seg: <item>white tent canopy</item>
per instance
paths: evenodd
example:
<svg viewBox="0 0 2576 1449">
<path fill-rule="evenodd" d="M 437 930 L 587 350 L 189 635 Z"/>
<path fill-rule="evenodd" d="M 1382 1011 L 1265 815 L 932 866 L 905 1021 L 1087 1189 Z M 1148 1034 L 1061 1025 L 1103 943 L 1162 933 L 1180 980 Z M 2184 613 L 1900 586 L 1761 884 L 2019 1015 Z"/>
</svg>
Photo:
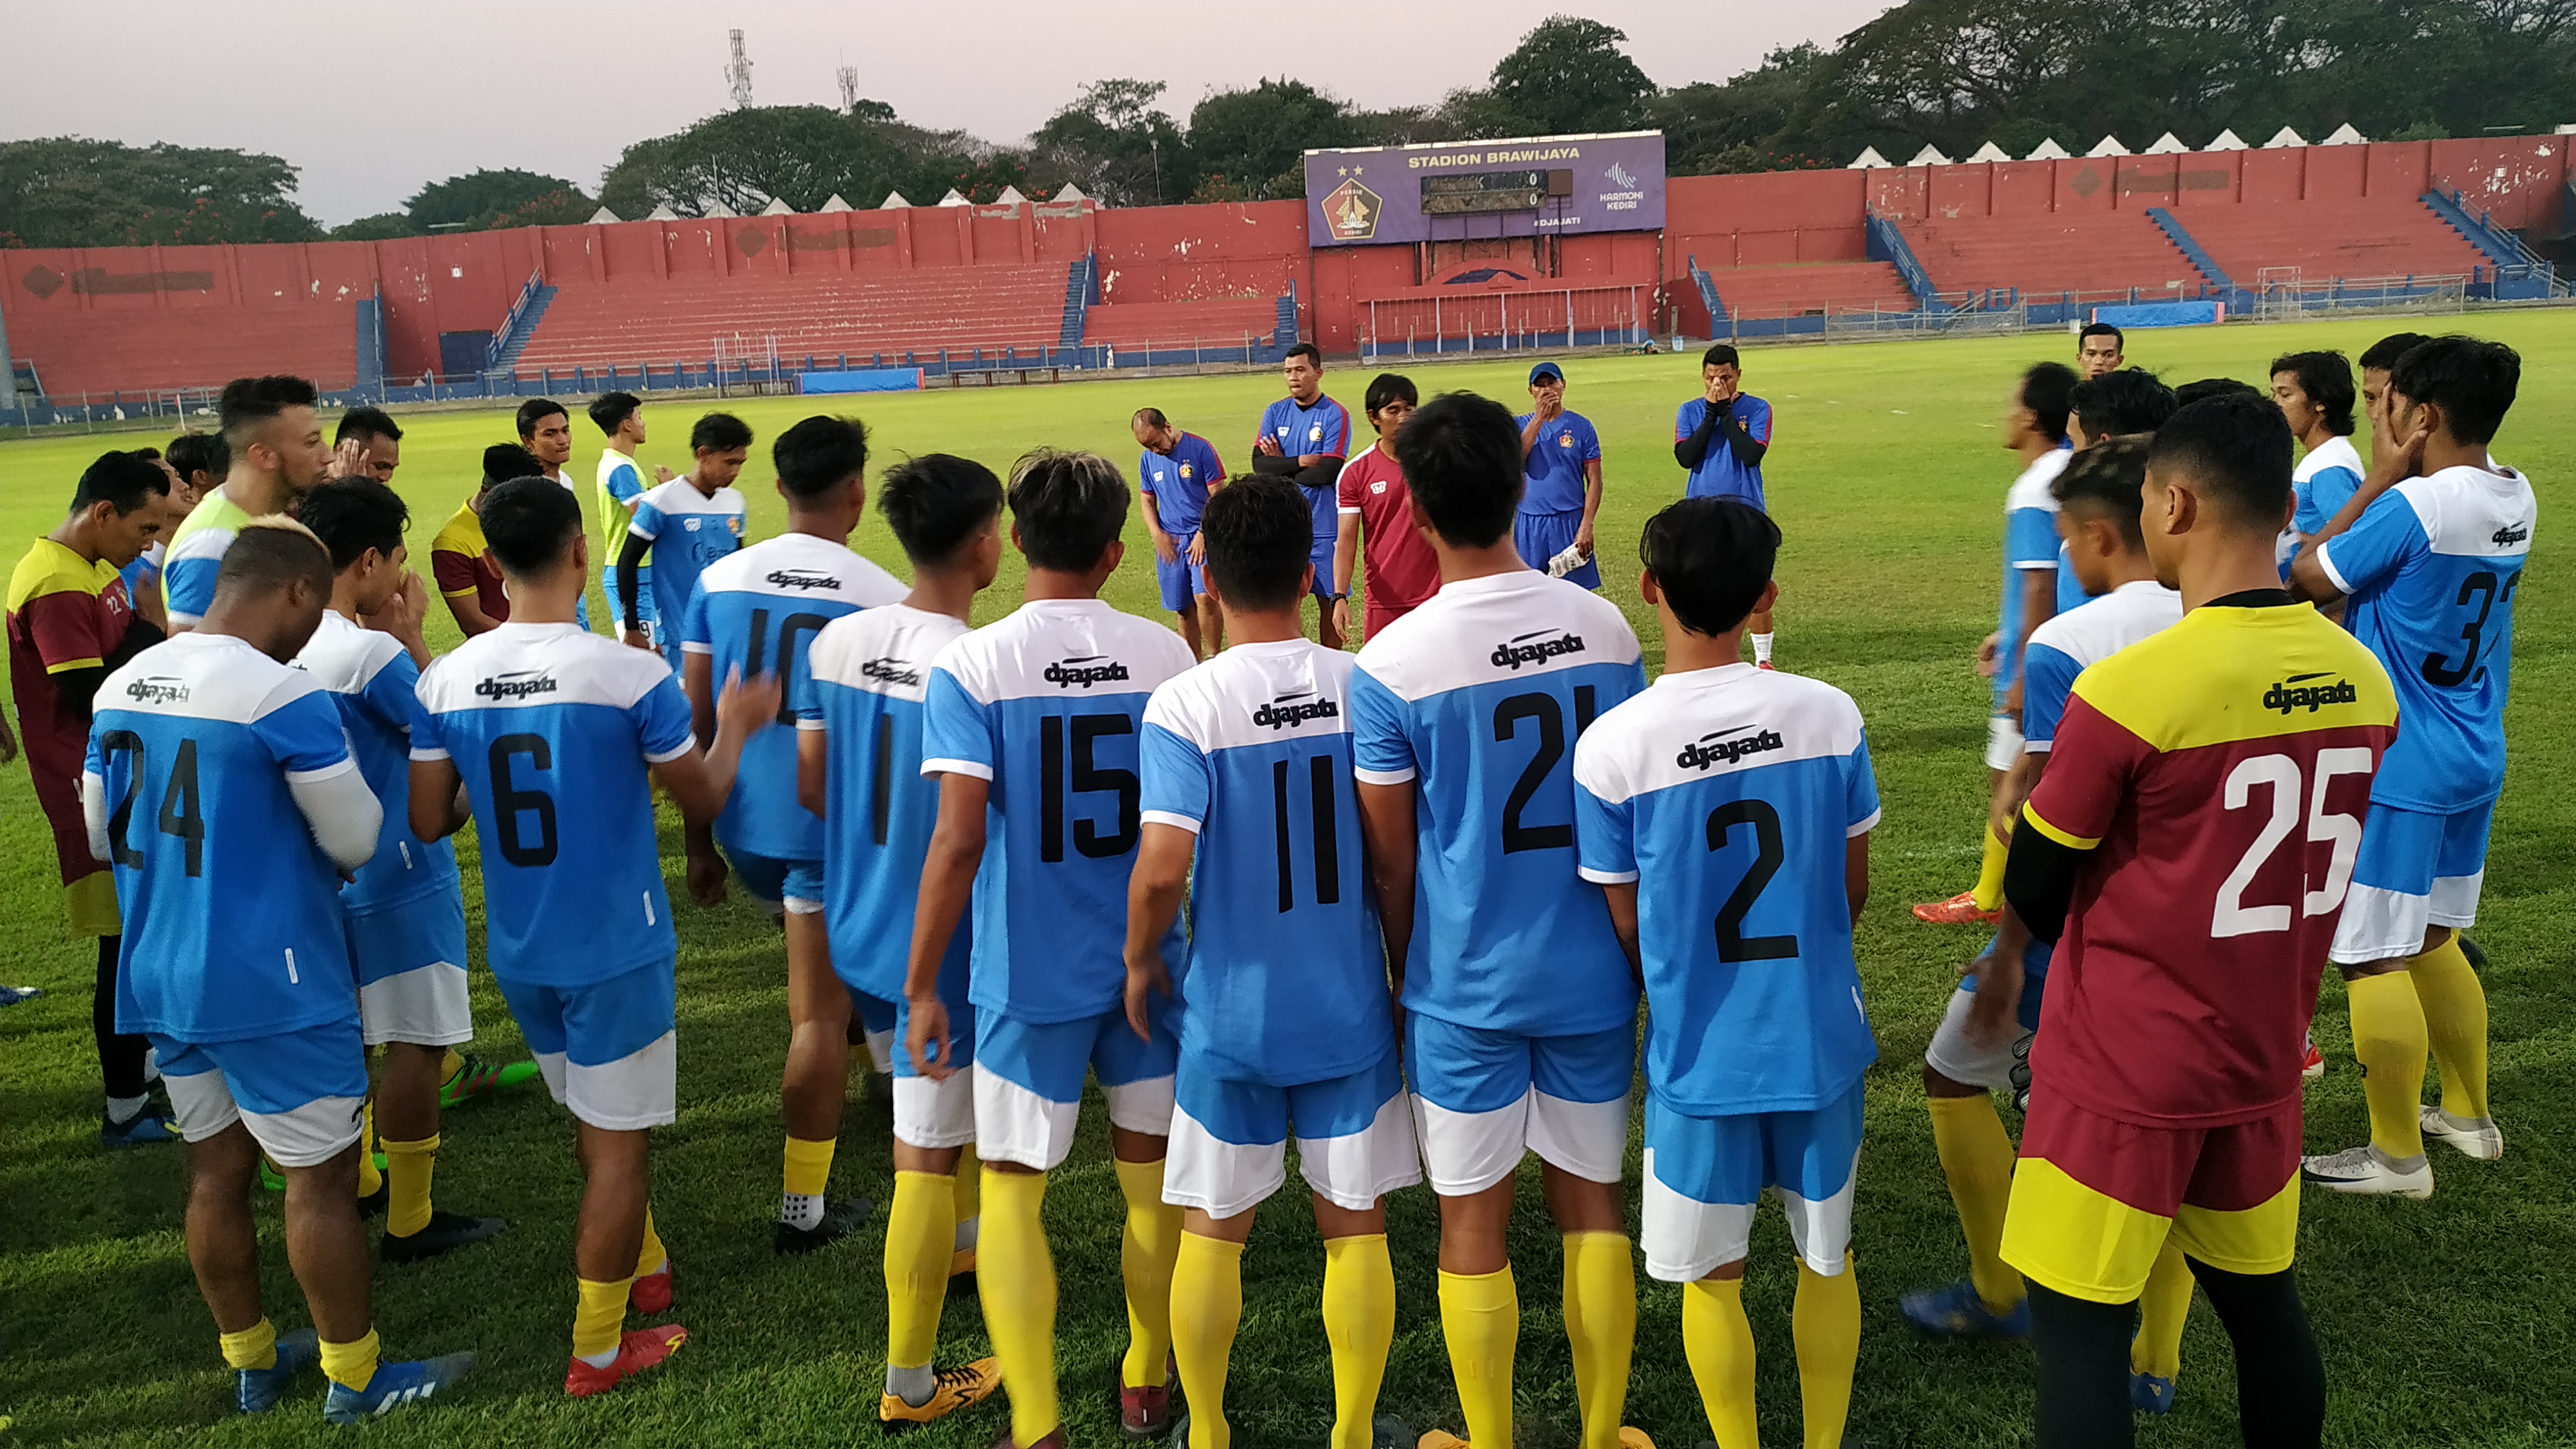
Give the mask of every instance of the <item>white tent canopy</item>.
<svg viewBox="0 0 2576 1449">
<path fill-rule="evenodd" d="M 2201 149 L 2206 152 L 2239 151 L 2250 148 L 2231 128 L 2223 130 Z"/>
<path fill-rule="evenodd" d="M 1073 183 L 1067 182 L 1051 200 L 1059 203 L 1084 201 L 1090 198 Z"/>
<path fill-rule="evenodd" d="M 1892 167 L 1893 163 L 1876 150 L 1875 146 L 1868 146 L 1845 169 L 1875 169 Z"/>
<path fill-rule="evenodd" d="M 836 192 L 832 194 L 819 209 L 819 213 L 830 213 L 847 212 L 853 210 L 850 204 Z"/>
<path fill-rule="evenodd" d="M 2286 125 L 2264 143 L 2264 149 L 2303 147 L 2309 144 L 2293 129 Z"/>
<path fill-rule="evenodd" d="M 2070 153 L 2052 137 L 2045 139 L 2024 159 L 2039 160 L 2069 159 Z"/>
<path fill-rule="evenodd" d="M 679 220 L 679 215 L 666 204 L 656 206 L 644 219 L 650 221 L 659 221 L 666 222 Z"/>
<path fill-rule="evenodd" d="M 1912 166 L 1953 164 L 1951 159 L 1932 145 L 1927 143 L 1913 157 L 1907 164 Z"/>
<path fill-rule="evenodd" d="M 702 214 L 705 219 L 729 219 L 738 218 L 740 214 L 719 200 Z"/>
<path fill-rule="evenodd" d="M 622 220 L 612 211 L 603 204 L 588 220 L 588 224 L 606 224 L 617 223 Z"/>
<path fill-rule="evenodd" d="M 2328 146 L 2335 146 L 2367 144 L 2366 138 L 2352 125 L 2348 122 L 2338 127 L 2318 144 Z"/>
<path fill-rule="evenodd" d="M 911 208 L 914 204 L 909 201 L 898 189 L 889 192 L 880 209 L 890 210 Z"/>
<path fill-rule="evenodd" d="M 973 205 L 970 201 L 954 188 L 950 188 L 936 205 L 942 207 L 963 207 Z"/>
<path fill-rule="evenodd" d="M 1989 139 L 1965 159 L 1971 164 L 2002 162 L 2014 159 Z"/>
<path fill-rule="evenodd" d="M 2190 148 L 2180 141 L 2171 131 L 2166 131 L 2141 154 L 2154 155 L 2179 154 L 2188 152 Z"/>
<path fill-rule="evenodd" d="M 2125 156 L 2133 153 L 2114 135 L 2106 135 L 2086 153 L 2088 157 L 2099 158 Z"/>
<path fill-rule="evenodd" d="M 763 209 L 759 214 L 763 216 L 784 216 L 796 214 L 793 210 L 783 199 L 773 198 L 768 206 Z"/>
<path fill-rule="evenodd" d="M 1017 189 L 1015 185 L 1007 185 L 996 201 L 996 205 L 1019 205 L 1027 203 L 1028 198 Z"/>
</svg>

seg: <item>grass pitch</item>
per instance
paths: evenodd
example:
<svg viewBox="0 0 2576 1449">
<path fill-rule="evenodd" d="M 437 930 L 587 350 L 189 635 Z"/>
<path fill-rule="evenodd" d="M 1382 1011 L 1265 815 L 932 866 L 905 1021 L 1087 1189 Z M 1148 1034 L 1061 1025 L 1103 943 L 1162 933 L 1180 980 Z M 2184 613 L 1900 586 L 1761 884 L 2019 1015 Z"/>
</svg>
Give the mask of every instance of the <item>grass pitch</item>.
<svg viewBox="0 0 2576 1449">
<path fill-rule="evenodd" d="M 1969 883 L 1984 803 L 1984 688 L 1970 661 L 1996 610 L 2000 498 L 2014 471 L 1995 421 L 2020 366 L 2072 352 L 2064 338 L 2033 337 L 1751 351 L 1746 383 L 1779 410 L 1768 492 L 1784 531 L 1779 663 L 1852 692 L 1868 719 L 1886 812 L 1858 948 L 1882 1057 L 1871 1073 L 1854 1238 L 1866 1319 L 1851 1427 L 1858 1443 L 1962 1448 L 2027 1442 L 2033 1368 L 2025 1345 L 1928 1343 L 1895 1314 L 1897 1293 L 1962 1275 L 1966 1264 L 1920 1099 L 1919 1055 L 1978 932 L 1918 925 L 1904 908 Z M 680 906 L 681 1116 L 656 1140 L 656 1217 L 678 1263 L 679 1314 L 694 1336 L 674 1364 L 602 1400 L 571 1402 L 560 1391 L 573 1299 L 569 1240 L 580 1187 L 567 1120 L 534 1088 L 450 1113 L 436 1184 L 441 1204 L 511 1219 L 498 1241 L 376 1279 L 376 1318 L 390 1356 L 477 1349 L 482 1362 L 455 1398 L 366 1430 L 380 1444 L 798 1443 L 872 1439 L 885 1338 L 877 1235 L 801 1260 L 771 1257 L 781 1135 L 775 1102 L 786 1024 L 780 936 L 739 894 L 718 910 Z M 2576 760 L 2561 711 L 2576 695 L 2576 608 L 2555 589 L 2576 434 L 2558 391 L 2576 384 L 2576 315 L 2532 313 L 2472 319 L 2524 352 L 2526 381 L 2496 451 L 2535 477 L 2544 502 L 2531 587 L 2520 594 L 2510 782 L 2497 812 L 2479 939 L 2488 953 L 2495 1107 L 2513 1150 L 2495 1165 L 2436 1152 L 2439 1194 L 2427 1203 L 2308 1197 L 2299 1271 L 2328 1365 L 2331 1443 L 2576 1444 L 2569 1299 L 2576 1245 L 2571 879 L 2576 843 L 2563 792 Z M 50 992 L 0 1015 L 0 1405 L 14 1442 L 261 1444 L 342 1442 L 320 1421 L 318 1376 L 273 1416 L 240 1420 L 184 1255 L 180 1150 L 101 1155 L 88 1012 L 91 951 L 62 936 L 55 862 L 22 765 L 0 772 L 0 979 Z M 1268 375 L 727 404 L 761 434 L 746 482 L 754 538 L 782 526 L 764 450 L 787 422 L 825 407 L 866 417 L 880 457 L 951 450 L 1001 468 L 1033 444 L 1094 448 L 1129 461 L 1128 413 L 1155 404 L 1243 469 L 1258 410 L 1279 391 Z M 1239 1444 L 1320 1445 L 1331 1417 L 1330 1370 L 1316 1315 L 1322 1256 L 1300 1192 L 1274 1198 L 1245 1261 L 1245 1312 L 1229 1393 Z M 1071 1443 L 1116 1442 L 1110 1379 L 1126 1336 L 1116 1255 L 1121 1208 L 1096 1101 L 1046 1207 L 1062 1287 L 1058 1355 Z M 1604 578 L 1661 665 L 1632 558 L 1641 522 L 1680 489 L 1667 424 L 1698 384 L 1687 356 L 1576 360 L 1568 404 L 1593 419 L 1605 443 Z M 1389 1204 L 1400 1314 L 1381 1406 L 1416 1428 L 1459 1425 L 1437 1317 L 1432 1195 L 1415 1188 Z M 1513 1253 L 1525 1317 L 1516 1366 L 1523 1445 L 1572 1445 L 1578 1419 L 1558 1307 L 1558 1249 L 1527 1170 Z M 2132 359 L 2175 382 L 2216 374 L 2262 382 L 2269 357 L 2301 347 L 2360 349 L 2395 323 L 2356 322 L 2139 334 Z M 1678 1290 L 1642 1280 L 1629 1418 L 1670 1449 L 1708 1434 L 1678 1339 Z M 479 448 L 510 433 L 505 412 L 412 419 L 397 487 L 413 502 L 416 551 L 473 486 Z M 57 522 L 80 468 L 103 447 L 161 440 L 137 435 L 0 444 L 0 530 L 11 556 Z M 1787 1234 L 1765 1218 L 1748 1284 L 1767 1441 L 1798 1441 Z M 2235 1388 L 2224 1337 L 2202 1304 L 2188 1333 L 2177 1413 L 2140 1429 L 2147 1446 L 2233 1444 Z M 2331 1069 L 2308 1093 L 2311 1150 L 2343 1148 L 2367 1136 L 2339 986 L 2328 984 L 2315 1029 Z M 887 1105 L 852 1090 L 833 1191 L 891 1198 Z M 1425 394 L 1464 387 L 1519 402 L 1525 361 L 1409 367 Z M 307 1322 L 268 1198 L 261 1206 L 266 1303 L 281 1327 Z M 681 467 L 697 402 L 656 402 L 643 461 Z M 477 1051 L 511 1058 L 523 1045 L 481 966 L 477 921 Z M 1120 608 L 1158 612 L 1142 522 L 1130 522 L 1129 559 L 1107 591 Z M 998 1402 L 920 1433 L 921 1449 L 988 1444 L 1007 1424 Z M 943 1363 L 988 1352 L 973 1294 L 953 1293 L 942 1330 Z M 854 544 L 900 574 L 902 558 L 873 514 Z M 1336 366 L 1327 389 L 1355 407 L 1374 367 Z M 976 622 L 1019 602 L 1015 557 Z M 463 840 L 469 913 L 479 916 L 471 831 Z M 676 878 L 679 833 L 665 811 L 663 854 Z M 457 642 L 442 607 L 433 606 L 433 646 Z M 599 439 L 585 435 L 573 466 L 587 479 Z"/>
</svg>

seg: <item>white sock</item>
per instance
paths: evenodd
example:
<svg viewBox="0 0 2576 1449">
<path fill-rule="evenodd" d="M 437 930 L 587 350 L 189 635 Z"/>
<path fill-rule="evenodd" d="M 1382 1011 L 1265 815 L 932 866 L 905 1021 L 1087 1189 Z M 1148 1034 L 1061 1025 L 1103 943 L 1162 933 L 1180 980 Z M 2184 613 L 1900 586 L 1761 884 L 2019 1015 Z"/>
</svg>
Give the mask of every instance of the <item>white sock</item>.
<svg viewBox="0 0 2576 1449">
<path fill-rule="evenodd" d="M 978 1246 L 980 1217 L 959 1222 L 955 1229 L 953 1245 L 953 1251 L 965 1251 L 974 1249 Z"/>
<path fill-rule="evenodd" d="M 894 1033 L 890 1029 L 883 1031 L 868 1031 L 864 1033 L 864 1044 L 870 1058 L 871 1070 L 878 1075 L 889 1075 L 893 1069 Z"/>
<path fill-rule="evenodd" d="M 808 1231 L 815 1229 L 822 1223 L 825 1213 L 825 1199 L 823 1195 L 782 1194 L 781 1221 L 789 1226 Z"/>
<path fill-rule="evenodd" d="M 886 1371 L 886 1392 L 901 1399 L 908 1405 L 917 1408 L 928 1401 L 937 1388 L 933 1368 L 928 1365 L 906 1368 L 889 1364 Z"/>
<path fill-rule="evenodd" d="M 109 1121 L 114 1125 L 123 1126 L 133 1121 L 144 1109 L 148 1103 L 148 1095 L 125 1098 L 106 1098 L 106 1110 Z"/>
<path fill-rule="evenodd" d="M 1755 633 L 1750 635 L 1754 650 L 1756 665 L 1771 662 L 1774 634 L 1770 633 Z"/>
<path fill-rule="evenodd" d="M 618 1350 L 614 1349 L 597 1355 L 575 1355 L 584 1363 L 595 1368 L 605 1369 L 613 1365 L 618 1356 Z"/>
</svg>

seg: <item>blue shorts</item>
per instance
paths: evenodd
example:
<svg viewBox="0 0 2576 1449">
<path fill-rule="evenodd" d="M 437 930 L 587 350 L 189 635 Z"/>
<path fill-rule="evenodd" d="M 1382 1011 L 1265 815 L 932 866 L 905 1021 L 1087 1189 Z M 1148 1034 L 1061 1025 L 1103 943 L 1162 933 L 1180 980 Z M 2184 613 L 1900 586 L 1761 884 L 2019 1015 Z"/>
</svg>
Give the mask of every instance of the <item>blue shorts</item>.
<svg viewBox="0 0 2576 1449">
<path fill-rule="evenodd" d="M 1547 572 L 1551 559 L 1575 543 L 1582 519 L 1581 512 L 1536 513 L 1522 512 L 1515 515 L 1513 535 L 1516 546 L 1525 563 L 1536 570 Z M 1601 587 L 1597 555 L 1563 576 L 1568 582 L 1596 591 Z"/>
<path fill-rule="evenodd" d="M 1347 1211 L 1365 1211 L 1390 1191 L 1421 1181 L 1418 1147 L 1396 1053 L 1390 1048 L 1378 1061 L 1346 1076 L 1286 1087 L 1227 1079 L 1184 1060 L 1177 1071 L 1164 1201 L 1200 1209 L 1219 1219 L 1233 1217 L 1266 1199 L 1285 1184 L 1285 1152 L 1293 1127 L 1303 1175 L 1314 1192 Z"/>
<path fill-rule="evenodd" d="M 2418 954 L 2429 927 L 2464 928 L 2474 924 L 2481 891 L 2494 805 L 2493 800 L 2449 814 L 2418 812 L 2373 802 L 2368 810 L 2329 958 L 2339 965 L 2353 965 Z"/>
<path fill-rule="evenodd" d="M 356 1017 L 276 1035 L 215 1043 L 185 1043 L 156 1033 L 150 1035 L 184 1140 L 194 1144 L 243 1122 L 263 1151 L 283 1167 L 304 1168 L 327 1162 L 358 1141 L 369 1086 L 365 1050 Z"/>
<path fill-rule="evenodd" d="M 1310 557 L 1314 572 L 1311 593 L 1329 604 L 1333 590 L 1333 577 L 1338 535 L 1321 538 L 1315 541 Z"/>
<path fill-rule="evenodd" d="M 1618 1182 L 1622 1175 L 1630 1090 L 1634 1078 L 1636 1035 L 1633 1022 L 1583 1035 L 1538 1037 L 1460 1026 L 1414 1011 L 1406 1015 L 1406 1061 L 1414 1092 L 1422 1150 L 1434 1190 L 1453 1197 L 1483 1191 L 1514 1172 L 1524 1152 L 1535 1151 L 1549 1164 L 1596 1182 Z"/>
<path fill-rule="evenodd" d="M 1164 563 L 1158 553 L 1155 558 L 1155 568 L 1162 604 L 1167 611 L 1180 612 L 1193 608 L 1197 599 L 1205 593 L 1199 568 L 1189 563 L 1189 551 L 1197 536 L 1196 530 L 1171 535 L 1175 544 L 1175 562 Z"/>
<path fill-rule="evenodd" d="M 960 1147 L 976 1141 L 974 1059 L 978 1016 L 976 1007 L 963 1001 L 946 1001 L 950 1034 L 945 1060 L 956 1071 L 944 1081 L 921 1076 L 906 1045 L 911 1019 L 908 1000 L 892 1002 L 893 1129 L 895 1138 L 909 1146 L 933 1150 Z M 853 990 L 853 999 L 863 1007 L 877 999 Z M 936 1053 L 940 1047 L 934 1042 L 929 1049 Z"/>
<path fill-rule="evenodd" d="M 581 1121 L 605 1130 L 639 1130 L 672 1122 L 676 1114 L 676 963 L 664 962 L 580 987 L 545 986 L 495 979 L 540 1066 L 552 1095 Z"/>
<path fill-rule="evenodd" d="M 789 860 L 729 849 L 725 851 L 733 871 L 748 894 L 773 909 L 782 908 L 792 914 L 818 914 L 823 910 L 825 891 L 822 860 Z"/>
<path fill-rule="evenodd" d="M 1062 1023 L 1030 1024 L 987 1009 L 975 1017 L 975 1115 L 979 1153 L 985 1160 L 1009 1161 L 1043 1172 L 1059 1165 L 1070 1148 L 1086 1073 L 1098 1077 L 1114 1127 L 1161 1137 L 1170 1131 L 1178 1043 L 1164 1017 L 1156 1017 L 1150 1042 L 1134 1035 L 1122 1009 Z"/>
<path fill-rule="evenodd" d="M 467 980 L 466 926 L 461 894 L 449 889 L 344 921 L 344 932 L 357 977 L 361 1027 L 368 1047 L 396 1042 L 427 1046 L 451 1046 L 473 1039 Z"/>
<path fill-rule="evenodd" d="M 1814 1110 L 1695 1117 L 1669 1109 L 1649 1094 L 1646 1112 L 1641 1240 L 1650 1276 L 1663 1281 L 1690 1282 L 1746 1256 L 1753 1214 L 1765 1189 L 1776 1189 L 1788 1217 L 1793 1244 L 1804 1263 L 1826 1277 L 1843 1272 L 1863 1122 L 1863 1087 L 1857 1079 L 1835 1101 Z"/>
<path fill-rule="evenodd" d="M 658 639 L 660 621 L 650 565 L 638 569 L 638 585 L 637 616 L 648 632 Z M 622 637 L 625 617 L 623 597 L 616 571 L 613 567 L 602 575 L 603 591 L 609 604 L 612 632 Z"/>
</svg>

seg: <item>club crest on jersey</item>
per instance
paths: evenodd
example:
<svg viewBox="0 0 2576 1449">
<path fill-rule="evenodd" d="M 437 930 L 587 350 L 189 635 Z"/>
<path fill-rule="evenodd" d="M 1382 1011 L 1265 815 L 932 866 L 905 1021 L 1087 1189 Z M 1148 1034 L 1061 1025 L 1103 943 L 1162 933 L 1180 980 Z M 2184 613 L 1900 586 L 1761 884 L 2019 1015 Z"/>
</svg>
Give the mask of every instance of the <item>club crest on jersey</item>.
<svg viewBox="0 0 2576 1449">
<path fill-rule="evenodd" d="M 2497 529 L 2491 537 L 2491 542 L 2500 546 L 2515 544 L 2527 541 L 2530 535 L 2530 526 L 2526 523 L 2509 523 Z"/>
<path fill-rule="evenodd" d="M 1330 699 L 1316 697 L 1312 691 L 1296 691 L 1278 696 L 1255 710 L 1251 719 L 1255 725 L 1275 730 L 1298 729 L 1309 720 L 1336 719 L 1341 715 L 1337 703 Z"/>
<path fill-rule="evenodd" d="M 1181 479 L 1187 481 L 1194 479 L 1194 468 L 1192 464 L 1184 463 L 1179 466 L 1178 472 Z"/>
<path fill-rule="evenodd" d="M 1584 652 L 1585 646 L 1582 638 L 1569 632 L 1551 638 L 1545 637 L 1550 631 L 1542 630 L 1521 635 L 1495 647 L 1489 658 L 1493 666 L 1517 671 L 1524 665 L 1534 665 L 1559 656 Z"/>
<path fill-rule="evenodd" d="M 889 684 L 908 687 L 919 686 L 922 682 L 921 673 L 908 661 L 894 657 L 881 657 L 865 661 L 861 667 L 861 677 Z"/>
<path fill-rule="evenodd" d="M 476 697 L 497 700 L 519 699 L 557 692 L 558 683 L 541 669 L 506 672 L 478 681 L 474 688 Z"/>
<path fill-rule="evenodd" d="M 130 699 L 143 704 L 169 704 L 187 702 L 192 692 L 183 680 L 170 676 L 151 676 L 134 679 L 127 687 L 126 692 Z"/>
<path fill-rule="evenodd" d="M 2320 672 L 2291 676 L 2287 681 L 2275 683 L 2262 698 L 2265 708 L 2287 715 L 2302 709 L 2312 714 L 2325 706 L 2357 702 L 2357 691 L 2348 680 L 2339 679 L 2329 684 L 2311 685 L 2303 682 L 2323 678 L 2324 674 Z"/>
<path fill-rule="evenodd" d="M 1087 690 L 1096 683 L 1126 681 L 1131 677 L 1124 664 L 1101 655 L 1066 659 L 1049 665 L 1042 676 L 1045 680 L 1062 688 L 1080 687 Z"/>
<path fill-rule="evenodd" d="M 771 571 L 764 580 L 774 587 L 807 590 L 836 590 L 842 586 L 839 577 L 813 570 L 788 568 Z"/>
<path fill-rule="evenodd" d="M 1571 449 L 1575 444 L 1570 432 L 1559 432 L 1558 437 L 1558 446 L 1562 449 Z"/>
<path fill-rule="evenodd" d="M 1678 767 L 1703 771 L 1720 764 L 1731 765 L 1748 756 L 1785 749 L 1784 738 L 1774 730 L 1752 726 L 1739 726 L 1705 734 L 1681 747 L 1674 760 Z M 1748 736 L 1746 730 L 1757 731 Z"/>
<path fill-rule="evenodd" d="M 684 530 L 690 532 L 696 532 L 700 530 L 702 520 L 696 516 L 687 516 L 682 521 Z"/>
</svg>

